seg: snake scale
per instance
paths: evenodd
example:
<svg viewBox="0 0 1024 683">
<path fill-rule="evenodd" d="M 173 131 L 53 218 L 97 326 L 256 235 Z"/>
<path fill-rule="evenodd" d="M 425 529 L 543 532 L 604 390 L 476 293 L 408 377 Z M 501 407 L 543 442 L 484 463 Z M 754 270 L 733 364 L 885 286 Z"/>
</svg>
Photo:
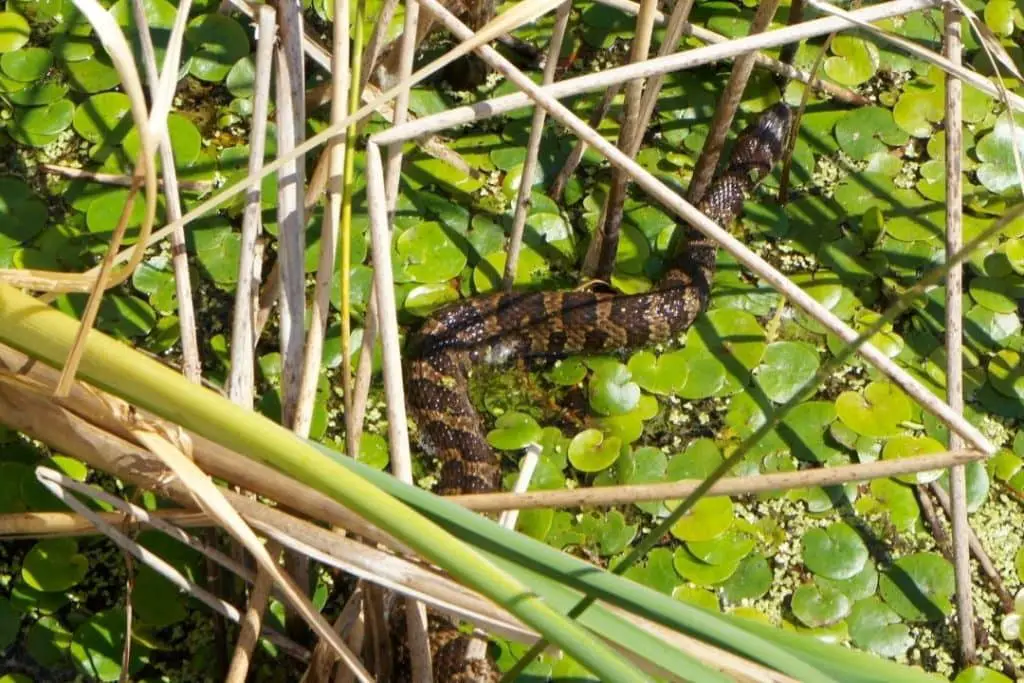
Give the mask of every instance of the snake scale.
<svg viewBox="0 0 1024 683">
<path fill-rule="evenodd" d="M 685 230 L 683 249 L 676 249 L 664 275 L 649 292 L 631 295 L 589 291 L 507 292 L 479 296 L 442 308 L 432 314 L 409 340 L 406 365 L 406 394 L 409 411 L 417 426 L 422 447 L 441 462 L 438 494 L 493 492 L 500 487 L 501 466 L 498 455 L 486 441 L 483 422 L 470 401 L 467 381 L 474 365 L 499 365 L 521 358 L 553 358 L 572 353 L 599 353 L 631 349 L 666 341 L 689 327 L 708 304 L 718 245 L 691 227 Z M 726 166 L 718 173 L 697 208 L 721 226 L 728 226 L 739 216 L 745 197 L 769 174 L 783 152 L 791 123 L 791 111 L 780 103 L 767 110 L 737 138 Z M 451 624 L 431 615 L 434 681 L 463 683 L 497 680 L 497 671 L 488 660 L 467 661 L 466 654 L 471 638 L 463 635 Z"/>
</svg>

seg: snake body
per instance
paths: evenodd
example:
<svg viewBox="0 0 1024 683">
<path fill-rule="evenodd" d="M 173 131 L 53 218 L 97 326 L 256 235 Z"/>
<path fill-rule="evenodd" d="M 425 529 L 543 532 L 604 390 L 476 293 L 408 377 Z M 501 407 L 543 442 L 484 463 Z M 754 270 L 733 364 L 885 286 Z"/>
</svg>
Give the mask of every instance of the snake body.
<svg viewBox="0 0 1024 683">
<path fill-rule="evenodd" d="M 484 426 L 469 397 L 468 380 L 473 367 L 483 364 L 504 364 L 514 359 L 534 357 L 555 358 L 572 353 L 597 353 L 636 348 L 666 341 L 689 327 L 708 304 L 718 245 L 691 227 L 686 228 L 683 247 L 669 261 L 666 272 L 651 291 L 632 295 L 590 291 L 504 292 L 475 297 L 437 310 L 409 340 L 406 368 L 406 396 L 410 414 L 417 426 L 422 447 L 441 461 L 439 494 L 492 492 L 500 487 L 500 459 L 486 440 Z M 791 123 L 791 111 L 781 103 L 765 111 L 758 120 L 739 135 L 728 160 L 698 204 L 698 209 L 721 226 L 728 226 L 739 216 L 745 197 L 772 169 L 783 152 Z M 468 638 L 442 633 L 434 654 L 435 681 L 478 681 L 491 679 L 480 672 L 467 676 L 453 669 L 464 649 Z M 431 636 L 438 642 L 437 629 Z"/>
</svg>

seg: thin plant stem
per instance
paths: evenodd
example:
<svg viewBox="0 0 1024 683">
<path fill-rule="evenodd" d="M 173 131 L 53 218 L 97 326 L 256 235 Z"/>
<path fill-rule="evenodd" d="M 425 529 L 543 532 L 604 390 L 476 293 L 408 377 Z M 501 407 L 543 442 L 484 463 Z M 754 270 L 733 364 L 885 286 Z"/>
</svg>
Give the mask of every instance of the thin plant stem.
<svg viewBox="0 0 1024 683">
<path fill-rule="evenodd" d="M 617 255 L 624 207 L 628 185 L 628 175 L 620 166 L 612 169 L 611 186 L 603 207 L 601 218 L 585 256 L 582 268 L 584 276 L 610 282 Z M 625 85 L 625 103 L 624 117 L 619 133 L 618 146 L 628 156 L 635 156 L 633 138 L 642 139 L 641 130 L 645 127 L 641 119 L 642 101 L 645 79 L 629 80 Z M 654 12 L 657 6 L 656 0 L 641 0 L 634 37 L 631 45 L 630 63 L 638 63 L 648 58 L 654 25 Z"/>
<path fill-rule="evenodd" d="M 847 19 L 827 17 L 798 25 L 650 60 L 554 83 L 541 89 L 533 97 L 546 101 L 552 97 L 563 97 L 604 88 L 621 81 L 691 68 L 755 50 L 764 49 L 827 34 L 846 25 Z M 343 122 L 329 126 L 299 145 L 292 151 L 265 165 L 258 174 L 238 181 L 198 205 L 181 218 L 148 235 L 139 243 L 148 246 L 165 238 L 177 225 L 187 225 L 276 171 L 296 157 L 306 153 L 342 133 L 352 121 L 361 120 L 393 98 L 401 88 L 397 86 L 385 91 Z M 374 136 L 378 145 L 385 146 L 424 135 L 420 130 L 436 126 L 438 130 L 501 114 L 531 104 L 531 94 L 521 92 L 416 120 Z M 858 19 L 870 22 L 933 7 L 939 0 L 891 0 L 850 14 Z M 422 68 L 410 77 L 412 84 L 421 81 L 477 45 L 479 37 L 462 42 L 463 50 L 453 50 Z M 89 291 L 98 269 L 76 274 L 64 274 L 58 291 Z M 0 271 L 3 281 L 15 284 L 23 273 Z M 134 258 L 134 250 L 127 250 L 116 257 L 116 265 Z M 37 282 L 39 273 L 34 272 L 27 275 Z M 1024 111 L 1024 98 L 1019 107 L 1014 103 L 1014 109 Z M 490 34 L 481 34 L 484 41 Z"/>
<path fill-rule="evenodd" d="M 226 683 L 244 683 L 248 674 L 252 657 L 263 623 L 263 616 L 269 600 L 273 584 L 271 576 L 267 572 L 260 571 L 250 593 L 247 607 L 241 618 L 237 641 L 225 679 Z M 272 557 L 278 557 L 279 549 L 268 544 L 268 550 Z"/>
<path fill-rule="evenodd" d="M 255 184 L 246 193 L 242 221 L 238 275 L 233 312 L 231 340 L 231 363 L 228 382 L 228 392 L 232 401 L 245 407 L 252 407 L 254 398 L 254 352 L 257 336 L 254 330 L 262 263 L 258 246 L 262 225 L 261 184 Z M 270 6 L 262 5 L 257 14 L 258 37 L 256 51 L 256 74 L 260 75 L 255 84 L 250 132 L 248 169 L 251 174 L 260 167 L 264 158 L 269 107 L 270 83 L 272 78 L 274 49 L 276 37 L 276 13 Z"/>
<path fill-rule="evenodd" d="M 354 120 L 347 128 L 344 165 L 343 191 L 341 209 L 340 241 L 341 245 L 340 265 L 341 299 L 342 308 L 341 318 L 342 388 L 345 414 L 351 413 L 352 399 L 352 373 L 350 347 L 351 337 L 351 282 L 350 275 L 352 206 L 355 183 L 355 148 L 357 133 L 357 124 Z M 350 73 L 356 75 L 361 73 L 363 42 L 363 27 L 366 11 L 365 0 L 357 0 L 357 8 L 353 34 L 352 62 Z M 349 82 L 348 110 L 350 115 L 355 113 L 359 107 L 361 84 L 360 80 L 354 77 Z"/>
<path fill-rule="evenodd" d="M 687 197 L 690 202 L 695 204 L 703 197 L 715 174 L 724 144 L 744 91 L 754 66 L 754 53 L 748 53 L 736 59 L 712 120 L 709 133 L 700 156 L 696 163 L 688 190 Z M 750 28 L 750 34 L 762 33 L 772 20 L 779 4 L 777 0 L 767 0 L 759 3 Z"/>
<path fill-rule="evenodd" d="M 970 560 L 969 524 L 967 511 L 966 470 L 964 466 L 955 466 L 949 470 L 951 541 L 956 587 L 957 620 L 963 666 L 972 665 L 977 658 Z M 961 248 L 963 240 L 963 196 L 962 173 L 963 137 L 962 84 L 956 76 L 947 73 L 945 106 L 946 154 L 946 250 L 947 259 Z M 946 277 L 945 335 L 946 363 L 946 399 L 951 408 L 962 414 L 964 408 L 963 383 L 962 317 L 963 265 L 952 265 Z M 954 64 L 962 64 L 961 16 L 950 3 L 944 7 L 945 38 L 943 55 Z M 949 448 L 954 449 L 964 447 L 963 439 L 952 431 L 949 436 Z"/>
<path fill-rule="evenodd" d="M 586 142 L 578 139 L 562 167 L 549 188 L 549 194 L 556 202 L 560 200 L 569 181 L 573 176 L 587 148 Z M 621 90 L 621 84 L 615 84 L 605 90 L 599 103 L 590 116 L 588 123 L 591 128 L 596 128 L 608 112 L 614 100 Z"/>
<path fill-rule="evenodd" d="M 524 230 L 528 214 L 540 147 L 545 125 L 546 113 L 542 107 L 535 107 L 532 120 L 526 155 L 522 168 L 503 278 L 503 286 L 507 292 L 512 289 L 515 279 Z M 571 0 L 564 0 L 556 11 L 555 22 L 549 44 L 547 58 L 541 81 L 546 84 L 553 82 L 572 6 Z"/>
<path fill-rule="evenodd" d="M 833 486 L 944 468 L 953 463 L 962 464 L 984 459 L 985 454 L 975 451 L 951 451 L 917 457 L 760 475 L 755 477 L 723 477 L 707 490 L 705 496 L 742 496 L 804 488 Z M 680 499 L 694 492 L 703 480 L 680 480 L 666 483 L 582 488 L 570 490 L 546 490 L 456 495 L 447 498 L 476 512 L 489 513 L 517 509 L 600 507 Z"/>
<path fill-rule="evenodd" d="M 184 228 L 173 231 L 171 238 L 172 267 L 174 272 L 182 354 L 182 371 L 185 377 L 196 383 L 201 381 L 201 364 L 197 337 L 195 313 Z M 137 26 L 146 77 L 150 87 L 151 101 L 159 100 L 160 80 L 156 60 L 156 53 L 142 0 L 132 0 L 133 17 Z M 163 184 L 168 218 L 173 221 L 182 217 L 182 209 L 177 174 L 169 130 L 165 130 L 160 140 L 159 149 L 162 168 Z M 186 0 L 177 8 L 177 12 L 188 14 L 191 7 L 191 0 Z"/>
</svg>

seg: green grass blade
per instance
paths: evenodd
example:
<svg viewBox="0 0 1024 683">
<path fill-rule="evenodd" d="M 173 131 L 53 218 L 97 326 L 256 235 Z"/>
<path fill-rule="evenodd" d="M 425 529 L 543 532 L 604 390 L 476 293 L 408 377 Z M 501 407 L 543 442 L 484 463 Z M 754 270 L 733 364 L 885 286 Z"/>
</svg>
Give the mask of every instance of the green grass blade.
<svg viewBox="0 0 1024 683">
<path fill-rule="evenodd" d="M 353 472 L 323 457 L 319 451 L 277 424 L 185 379 L 172 369 L 94 330 L 88 336 L 78 376 L 94 385 L 219 444 L 272 465 L 303 483 L 323 492 L 398 539 L 513 614 L 562 649 L 604 681 L 630 682 L 648 680 L 631 664 L 585 628 L 552 609 L 529 588 L 487 562 L 479 553 Z M 79 325 L 78 321 L 13 288 L 0 283 L 0 341 L 52 366 L 60 367 L 73 344 Z"/>
<path fill-rule="evenodd" d="M 858 681 L 881 683 L 895 680 L 915 682 L 933 680 L 921 671 L 860 651 L 822 643 L 810 637 L 726 615 L 710 612 L 689 604 L 669 599 L 663 594 L 619 576 L 614 575 L 526 536 L 503 528 L 492 521 L 423 490 L 405 484 L 317 443 L 319 450 L 434 520 L 503 566 L 519 565 L 535 579 L 522 578 L 531 585 L 542 577 L 576 589 L 673 629 L 761 663 L 802 681 L 823 680 L 848 680 L 850 670 L 856 670 Z M 586 625 L 591 606 L 579 619 Z"/>
</svg>

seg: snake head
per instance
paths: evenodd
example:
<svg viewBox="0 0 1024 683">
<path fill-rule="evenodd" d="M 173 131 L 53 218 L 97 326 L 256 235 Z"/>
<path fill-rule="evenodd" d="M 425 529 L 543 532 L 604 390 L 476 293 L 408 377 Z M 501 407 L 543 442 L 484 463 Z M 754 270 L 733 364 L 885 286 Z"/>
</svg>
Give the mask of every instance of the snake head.
<svg viewBox="0 0 1024 683">
<path fill-rule="evenodd" d="M 783 154 L 792 123 L 793 113 L 785 103 L 779 103 L 764 111 L 754 123 L 743 131 L 738 137 L 730 163 L 731 168 L 749 176 L 755 183 L 770 173 L 772 168 Z"/>
</svg>

